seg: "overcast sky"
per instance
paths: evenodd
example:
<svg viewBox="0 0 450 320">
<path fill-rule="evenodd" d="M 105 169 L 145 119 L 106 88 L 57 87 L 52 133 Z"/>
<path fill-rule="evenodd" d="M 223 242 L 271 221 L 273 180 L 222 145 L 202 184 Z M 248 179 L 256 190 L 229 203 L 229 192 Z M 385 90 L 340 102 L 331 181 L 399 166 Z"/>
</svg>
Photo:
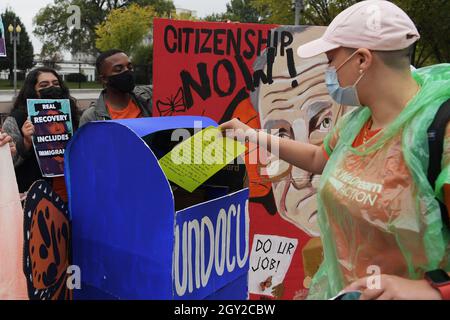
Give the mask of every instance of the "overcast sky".
<svg viewBox="0 0 450 320">
<path fill-rule="evenodd" d="M 53 0 L 1 0 L 0 5 L 0 12 L 4 12 L 7 7 L 12 8 L 15 13 L 19 16 L 25 25 L 26 29 L 32 40 L 35 53 L 40 53 L 41 45 L 39 41 L 32 33 L 33 28 L 32 23 L 33 18 L 41 8 L 45 7 L 48 4 L 53 3 Z M 226 11 L 226 4 L 230 0 L 173 0 L 174 3 L 177 8 L 183 8 L 197 11 L 198 17 L 203 17 L 212 13 L 218 13 Z M 6 29 L 9 26 L 5 26 Z"/>
</svg>

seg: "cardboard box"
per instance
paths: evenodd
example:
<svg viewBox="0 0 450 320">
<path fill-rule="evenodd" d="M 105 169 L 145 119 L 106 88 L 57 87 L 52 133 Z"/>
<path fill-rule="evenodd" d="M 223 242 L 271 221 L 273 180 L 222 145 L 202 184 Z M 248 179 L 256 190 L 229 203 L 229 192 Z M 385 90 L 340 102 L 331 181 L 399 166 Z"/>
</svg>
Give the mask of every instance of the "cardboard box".
<svg viewBox="0 0 450 320">
<path fill-rule="evenodd" d="M 82 289 L 74 291 L 74 299 L 248 299 L 247 279 L 249 259 L 249 236 L 248 189 L 241 187 L 246 174 L 239 169 L 237 174 L 220 172 L 200 187 L 198 192 L 190 195 L 169 183 L 159 165 L 158 159 L 177 144 L 167 140 L 167 132 L 179 128 L 194 128 L 194 122 L 201 121 L 202 127 L 217 126 L 209 117 L 181 117 L 153 118 L 113 121 L 104 121 L 88 123 L 77 131 L 67 148 L 65 157 L 66 175 L 73 232 L 73 264 L 80 266 L 82 277 Z M 162 148 L 166 140 L 168 148 Z M 159 132 L 166 132 L 161 135 L 153 135 Z"/>
</svg>

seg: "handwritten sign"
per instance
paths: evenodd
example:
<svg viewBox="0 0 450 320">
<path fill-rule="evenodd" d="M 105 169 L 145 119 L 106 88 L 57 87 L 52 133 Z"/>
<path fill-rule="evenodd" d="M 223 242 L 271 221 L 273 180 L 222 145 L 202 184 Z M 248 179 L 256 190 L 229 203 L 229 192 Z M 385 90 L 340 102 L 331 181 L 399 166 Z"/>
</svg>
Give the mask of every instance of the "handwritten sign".
<svg viewBox="0 0 450 320">
<path fill-rule="evenodd" d="M 298 239 L 289 238 L 271 235 L 261 235 L 255 234 L 250 259 L 249 282 L 249 292 L 255 294 L 273 296 L 272 292 L 273 288 L 282 283 L 291 263 L 292 257 L 297 247 Z"/>
<path fill-rule="evenodd" d="M 219 129 L 212 127 L 208 127 L 186 140 L 179 144 L 170 152 L 160 159 L 160 164 L 168 179 L 188 191 L 193 192 L 201 185 L 216 173 L 246 151 L 245 146 L 240 143 L 226 137 L 222 137 Z"/>
</svg>

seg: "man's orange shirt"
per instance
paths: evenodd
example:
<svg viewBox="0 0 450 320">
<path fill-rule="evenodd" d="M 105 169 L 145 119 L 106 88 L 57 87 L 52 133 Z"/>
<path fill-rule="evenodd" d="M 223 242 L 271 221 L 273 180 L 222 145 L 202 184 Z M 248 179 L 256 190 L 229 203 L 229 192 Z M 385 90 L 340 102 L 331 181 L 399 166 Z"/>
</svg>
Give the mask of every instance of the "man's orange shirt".
<svg viewBox="0 0 450 320">
<path fill-rule="evenodd" d="M 133 99 L 130 98 L 127 107 L 121 110 L 119 110 L 112 108 L 107 102 L 106 105 L 111 116 L 111 119 L 115 120 L 118 119 L 127 119 L 140 118 L 141 116 L 141 111 L 139 107 L 134 103 Z"/>
</svg>

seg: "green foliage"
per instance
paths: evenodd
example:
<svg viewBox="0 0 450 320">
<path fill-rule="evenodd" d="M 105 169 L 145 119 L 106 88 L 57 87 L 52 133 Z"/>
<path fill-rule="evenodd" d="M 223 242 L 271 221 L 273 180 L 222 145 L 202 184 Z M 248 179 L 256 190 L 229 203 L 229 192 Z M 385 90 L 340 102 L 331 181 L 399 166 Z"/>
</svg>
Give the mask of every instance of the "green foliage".
<svg viewBox="0 0 450 320">
<path fill-rule="evenodd" d="M 87 82 L 87 76 L 81 73 L 71 73 L 66 76 L 66 81 L 69 82 Z"/>
<path fill-rule="evenodd" d="M 303 23 L 308 25 L 312 25 L 325 26 L 329 25 L 334 18 L 341 12 L 352 5 L 358 2 L 360 2 L 363 0 L 306 0 L 303 13 Z"/>
<path fill-rule="evenodd" d="M 261 18 L 259 13 L 257 9 L 252 4 L 252 0 L 231 0 L 226 6 L 226 13 L 214 13 L 208 16 L 203 19 L 204 21 L 217 22 L 224 22 L 228 21 L 246 23 L 258 23 Z"/>
<path fill-rule="evenodd" d="M 16 19 L 16 23 L 21 26 L 20 40 L 20 44 L 17 45 L 17 65 L 18 69 L 25 70 L 31 68 L 33 65 L 33 46 L 29 38 L 27 31 L 25 27 L 21 21 L 14 12 L 9 9 L 5 9 L 7 10 L 1 14 L 5 30 L 5 41 L 6 47 L 7 57 L 0 58 L 0 70 L 10 70 L 12 73 L 14 66 L 14 61 L 13 45 L 10 41 L 10 34 L 8 30 L 8 26 L 14 24 L 14 19 Z"/>
<path fill-rule="evenodd" d="M 82 52 L 94 54 L 98 52 L 95 46 L 96 40 L 95 28 L 104 21 L 111 10 L 126 7 L 135 4 L 142 6 L 152 6 L 158 16 L 168 16 L 175 8 L 172 0 L 66 0 L 54 0 L 52 3 L 41 9 L 34 19 L 34 34 L 39 37 L 43 44 L 47 49 L 47 53 L 52 52 L 67 50 L 73 53 Z M 66 11 L 70 5 L 78 5 L 81 11 L 81 28 L 78 30 L 74 28 L 68 28 L 67 22 L 72 13 Z"/>
<path fill-rule="evenodd" d="M 266 23 L 275 24 L 290 25 L 294 24 L 294 12 L 292 9 L 292 0 L 251 0 L 250 3 L 257 11 L 261 17 L 261 22 Z"/>
<path fill-rule="evenodd" d="M 450 0 L 391 0 L 406 12 L 415 23 L 421 35 L 421 39 L 418 43 L 413 58 L 413 64 L 417 67 L 438 63 L 450 62 Z M 292 0 L 231 0 L 225 13 L 216 13 L 205 18 L 206 21 L 224 21 L 229 20 L 245 22 L 258 22 L 285 25 L 292 25 L 294 21 L 294 9 Z M 352 5 L 363 0 L 304 0 L 301 15 L 301 25 L 312 25 L 327 26 L 341 12 Z M 248 15 L 244 13 L 252 12 Z"/>
<path fill-rule="evenodd" d="M 413 57 L 414 65 L 418 67 L 439 63 L 450 62 L 450 2 L 446 0 L 429 0 L 425 1 L 415 0 L 392 0 L 409 15 L 416 25 L 422 38 L 419 41 Z"/>
<path fill-rule="evenodd" d="M 259 22 L 260 18 L 259 12 L 255 8 L 251 6 L 251 0 L 231 0 L 227 5 L 226 18 L 234 22 L 251 23 L 255 23 Z"/>
<path fill-rule="evenodd" d="M 210 15 L 209 15 L 204 18 L 203 17 L 203 21 L 212 22 L 223 22 L 227 21 L 227 20 L 224 13 L 214 13 Z"/>
<path fill-rule="evenodd" d="M 133 54 L 132 59 L 135 70 L 135 78 L 137 84 L 148 84 L 152 83 L 153 65 L 153 46 L 146 45 L 142 45 L 137 47 Z"/>
<path fill-rule="evenodd" d="M 153 45 L 141 45 L 137 47 L 132 56 L 133 64 L 138 65 L 151 64 L 153 60 Z"/>
<path fill-rule="evenodd" d="M 151 6 L 143 7 L 133 4 L 131 6 L 118 9 L 113 9 L 108 15 L 105 21 L 96 27 L 96 36 L 97 34 L 96 47 L 101 51 L 105 51 L 113 48 L 122 50 L 129 54 L 133 54 L 136 47 L 141 44 L 145 36 L 150 34 L 153 18 L 156 14 L 154 10 Z"/>
</svg>

